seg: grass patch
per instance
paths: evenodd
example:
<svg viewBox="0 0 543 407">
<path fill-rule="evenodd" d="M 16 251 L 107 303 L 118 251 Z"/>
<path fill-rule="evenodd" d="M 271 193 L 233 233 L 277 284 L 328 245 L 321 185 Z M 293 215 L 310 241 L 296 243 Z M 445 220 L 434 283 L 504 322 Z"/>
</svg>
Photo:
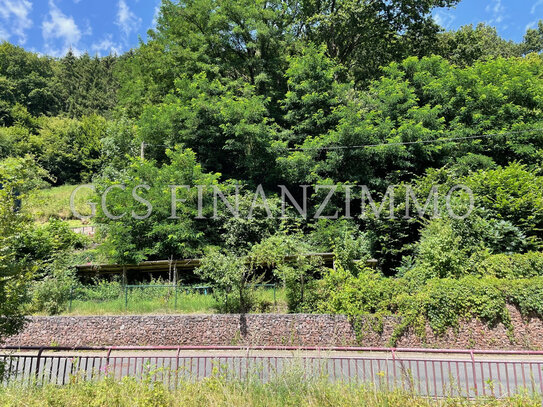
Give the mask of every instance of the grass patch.
<svg viewBox="0 0 543 407">
<path fill-rule="evenodd" d="M 196 313 L 216 313 L 217 301 L 211 294 L 205 295 L 200 292 L 186 292 L 179 288 L 176 301 L 174 289 L 164 287 L 134 288 L 128 290 L 128 301 L 126 301 L 124 289 L 120 284 L 112 283 L 105 283 L 94 287 L 85 287 L 74 290 L 71 306 L 62 314 L 67 315 L 92 315 L 147 314 Z M 274 294 L 272 289 L 260 289 L 257 294 L 259 307 L 254 312 L 275 312 L 287 309 L 285 289 L 277 289 L 275 297 L 276 306 L 274 306 Z"/>
<path fill-rule="evenodd" d="M 390 406 L 414 407 L 437 406 L 492 406 L 496 407 L 523 406 L 541 406 L 541 399 L 520 396 L 499 400 L 492 399 L 469 401 L 462 399 L 445 399 L 436 401 L 400 391 L 377 391 L 371 386 L 352 385 L 340 383 L 332 384 L 325 380 L 308 380 L 296 375 L 280 377 L 267 385 L 256 382 L 236 382 L 217 377 L 195 382 L 181 382 L 177 390 L 171 390 L 160 384 L 148 381 L 141 383 L 129 378 L 119 381 L 109 378 L 96 382 L 79 382 L 75 380 L 69 385 L 63 387 L 55 386 L 31 387 L 11 386 L 0 388 L 0 405 L 5 406 L 59 406 L 86 407 L 117 406 L 121 407 L 146 406 L 248 406 L 252 407 L 307 406 L 354 406 L 375 407 Z"/>
<path fill-rule="evenodd" d="M 107 315 L 130 314 L 155 314 L 178 313 L 210 313 L 214 312 L 215 306 L 215 299 L 210 295 L 205 296 L 198 294 L 179 294 L 176 307 L 173 293 L 171 296 L 162 298 L 139 299 L 129 296 L 128 303 L 126 307 L 124 297 L 105 301 L 87 300 L 77 300 L 73 301 L 71 311 L 65 313 L 69 315 Z"/>
<path fill-rule="evenodd" d="M 70 198 L 72 193 L 77 186 L 68 185 L 55 187 L 34 191 L 27 196 L 23 203 L 23 210 L 31 215 L 35 221 L 43 223 L 47 221 L 52 217 L 68 221 L 72 227 L 77 227 L 81 225 L 81 221 L 73 216 L 70 206 Z M 93 195 L 93 191 L 87 188 L 83 188 L 76 193 L 75 207 L 78 212 L 83 215 L 90 215 L 91 209 L 88 203 Z"/>
</svg>

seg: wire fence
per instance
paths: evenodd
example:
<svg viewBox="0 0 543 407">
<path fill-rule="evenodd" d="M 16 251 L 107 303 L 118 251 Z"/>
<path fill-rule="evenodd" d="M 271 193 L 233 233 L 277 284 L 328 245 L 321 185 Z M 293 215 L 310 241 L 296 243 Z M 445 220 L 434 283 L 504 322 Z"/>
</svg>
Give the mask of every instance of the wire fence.
<svg viewBox="0 0 543 407">
<path fill-rule="evenodd" d="M 332 348 L 328 349 L 273 347 L 245 348 L 231 346 L 227 347 L 125 347 L 103 348 L 3 348 L 0 360 L 5 366 L 4 384 L 11 382 L 39 385 L 49 383 L 63 385 L 75 379 L 84 380 L 96 380 L 108 377 L 119 379 L 126 377 L 163 383 L 170 387 L 175 387 L 183 380 L 198 380 L 211 377 L 219 377 L 229 380 L 255 380 L 266 382 L 276 380 L 286 374 L 297 372 L 306 380 L 317 379 L 348 383 L 367 384 L 383 390 L 401 389 L 420 396 L 440 398 L 445 397 L 492 397 L 499 398 L 515 396 L 519 394 L 540 397 L 543 393 L 542 369 L 543 365 L 543 352 L 505 352 L 458 350 L 387 349 L 365 348 Z"/>
<path fill-rule="evenodd" d="M 68 304 L 68 311 L 72 313 L 75 304 L 87 303 L 102 304 L 109 302 L 115 302 L 126 311 L 127 311 L 145 301 L 153 301 L 162 308 L 177 310 L 188 300 L 193 303 L 189 305 L 196 308 L 208 306 L 213 301 L 211 297 L 215 288 L 211 285 L 188 285 L 156 284 L 124 285 L 117 283 L 105 283 L 95 286 L 73 286 L 70 290 Z M 274 283 L 267 284 L 256 284 L 252 287 L 257 290 L 270 290 L 270 298 L 273 302 L 273 306 L 277 308 L 277 294 L 278 286 Z M 196 298 L 201 296 L 206 297 L 210 296 L 208 299 Z"/>
</svg>

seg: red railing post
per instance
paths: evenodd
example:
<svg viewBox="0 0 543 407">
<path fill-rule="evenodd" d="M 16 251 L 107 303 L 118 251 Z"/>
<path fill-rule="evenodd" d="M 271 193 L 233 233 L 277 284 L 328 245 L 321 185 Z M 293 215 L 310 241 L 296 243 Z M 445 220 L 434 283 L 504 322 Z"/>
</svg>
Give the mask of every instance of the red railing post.
<svg viewBox="0 0 543 407">
<path fill-rule="evenodd" d="M 177 349 L 176 360 L 176 376 L 175 374 L 176 380 L 175 389 L 177 389 L 177 387 L 179 380 L 179 359 L 181 348 L 182 347 L 178 347 Z"/>
<path fill-rule="evenodd" d="M 107 376 L 109 372 L 110 357 L 112 349 L 111 350 L 111 346 L 108 350 L 106 358 L 106 362 L 105 371 L 104 369 L 105 376 Z M 115 372 L 114 373 L 115 375 Z"/>
<path fill-rule="evenodd" d="M 393 380 L 393 391 L 396 386 L 396 365 L 395 350 L 393 347 L 391 350 L 392 358 Z"/>
<path fill-rule="evenodd" d="M 470 353 L 471 358 L 472 362 L 473 379 L 474 385 L 475 395 L 478 396 L 478 387 L 477 382 L 476 371 L 474 355 L 473 350 L 471 350 Z M 469 398 L 469 393 L 468 396 Z"/>
<path fill-rule="evenodd" d="M 38 352 L 36 360 L 36 366 L 35 371 L 36 383 L 37 383 L 39 379 L 39 375 L 41 358 L 44 349 L 45 348 L 41 347 Z"/>
</svg>

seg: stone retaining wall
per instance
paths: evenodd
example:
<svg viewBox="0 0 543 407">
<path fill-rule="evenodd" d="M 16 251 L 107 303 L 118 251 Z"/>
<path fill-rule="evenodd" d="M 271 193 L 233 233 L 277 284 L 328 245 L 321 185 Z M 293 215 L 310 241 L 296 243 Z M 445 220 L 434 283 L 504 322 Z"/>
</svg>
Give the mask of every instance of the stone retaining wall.
<svg viewBox="0 0 543 407">
<path fill-rule="evenodd" d="M 362 324 L 362 335 L 357 335 L 347 317 L 340 315 L 278 314 L 249 314 L 245 315 L 173 315 L 151 316 L 99 316 L 77 317 L 31 317 L 23 332 L 6 340 L 6 345 L 25 346 L 85 346 L 195 345 L 277 345 L 328 346 L 342 346 L 357 345 L 371 347 L 387 347 L 394 328 L 398 323 L 397 318 L 384 319 L 382 333 L 378 334 L 372 328 L 372 318 L 365 319 Z M 510 309 L 515 328 L 512 342 L 503 324 L 490 328 L 476 320 L 462 323 L 456 331 L 451 329 L 442 337 L 435 337 L 428 327 L 425 341 L 410 331 L 397 342 L 398 347 L 469 348 L 488 349 L 543 349 L 543 322 L 539 319 L 524 320 L 516 309 Z"/>
</svg>

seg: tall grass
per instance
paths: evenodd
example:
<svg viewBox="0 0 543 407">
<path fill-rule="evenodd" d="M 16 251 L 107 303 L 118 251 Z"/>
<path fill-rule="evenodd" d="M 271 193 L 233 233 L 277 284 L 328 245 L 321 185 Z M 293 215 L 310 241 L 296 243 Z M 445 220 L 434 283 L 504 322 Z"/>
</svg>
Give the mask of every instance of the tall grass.
<svg viewBox="0 0 543 407">
<path fill-rule="evenodd" d="M 118 281 L 108 282 L 99 282 L 95 285 L 75 287 L 72 293 L 72 302 L 64 314 L 71 315 L 107 315 L 130 314 L 156 314 L 179 313 L 215 313 L 218 304 L 209 291 L 206 296 L 203 291 L 179 287 L 176 292 L 174 288 L 166 285 L 162 280 L 155 280 L 147 287 L 133 287 L 126 290 Z M 257 295 L 259 307 L 254 311 L 259 312 L 274 312 L 286 309 L 286 294 L 284 290 L 277 288 L 274 299 L 273 289 L 257 289 Z"/>
<path fill-rule="evenodd" d="M 54 187 L 35 191 L 25 198 L 23 202 L 23 210 L 31 215 L 35 221 L 45 222 L 52 217 L 61 219 L 71 222 L 75 228 L 82 223 L 74 217 L 70 207 L 70 197 L 76 186 L 64 185 L 65 186 Z M 78 212 L 83 215 L 89 215 L 91 210 L 88 203 L 94 193 L 88 188 L 83 188 L 76 194 L 75 201 L 75 207 Z"/>
<path fill-rule="evenodd" d="M 167 294 L 164 298 L 148 297 L 146 298 L 144 294 L 135 295 L 132 291 L 128 297 L 128 301 L 126 305 L 124 295 L 117 298 L 103 301 L 91 300 L 77 300 L 73 301 L 72 306 L 66 313 L 72 315 L 107 315 L 130 314 L 153 314 L 176 313 L 210 313 L 214 312 L 215 306 L 215 299 L 210 295 L 205 296 L 201 294 L 191 293 L 187 294 L 183 293 L 178 293 L 177 307 L 175 304 L 175 299 L 173 294 Z"/>
<path fill-rule="evenodd" d="M 69 385 L 62 387 L 48 385 L 41 387 L 25 387 L 14 385 L 0 388 L 0 406 L 26 406 L 30 407 L 45 406 L 95 407 L 108 406 L 130 407 L 137 406 L 240 406 L 258 407 L 301 406 L 313 407 L 322 406 L 354 406 L 375 407 L 390 406 L 414 407 L 437 406 L 491 406 L 500 407 L 541 406 L 541 399 L 519 396 L 501 400 L 491 399 L 470 401 L 463 399 L 447 399 L 437 400 L 424 398 L 401 391 L 379 391 L 370 386 L 353 385 L 341 383 L 333 384 L 325 380 L 307 380 L 297 374 L 284 376 L 267 384 L 255 382 L 238 382 L 217 377 L 195 382 L 183 382 L 175 389 L 168 389 L 164 385 L 148 381 L 138 382 L 130 377 L 119 381 L 109 378 L 95 382 L 86 382 L 74 380 Z"/>
</svg>

